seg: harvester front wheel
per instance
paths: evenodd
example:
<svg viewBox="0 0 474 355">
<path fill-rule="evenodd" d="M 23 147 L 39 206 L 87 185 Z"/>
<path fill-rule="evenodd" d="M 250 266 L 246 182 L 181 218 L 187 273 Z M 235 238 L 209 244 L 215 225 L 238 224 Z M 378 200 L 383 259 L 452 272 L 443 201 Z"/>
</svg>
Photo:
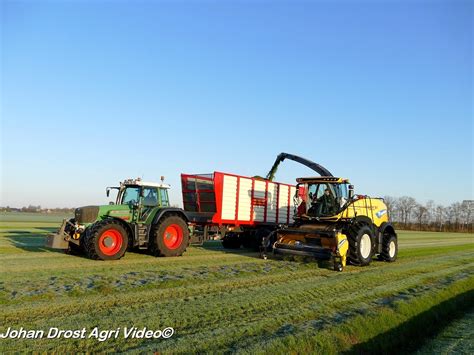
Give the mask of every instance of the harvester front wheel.
<svg viewBox="0 0 474 355">
<path fill-rule="evenodd" d="M 364 266 L 370 264 L 373 255 L 374 249 L 374 238 L 372 229 L 366 225 L 356 225 L 350 230 L 349 235 L 349 259 L 351 263 L 355 265 Z"/>
<path fill-rule="evenodd" d="M 124 255 L 128 246 L 128 233 L 122 225 L 116 221 L 108 219 L 105 219 L 94 224 L 86 236 L 84 248 L 88 257 L 92 259 L 101 260 L 118 260 Z"/>
<path fill-rule="evenodd" d="M 382 259 L 388 262 L 393 262 L 396 260 L 398 253 L 398 245 L 396 236 L 390 234 L 383 236 L 382 252 L 381 255 Z"/>
<path fill-rule="evenodd" d="M 174 256 L 181 256 L 186 250 L 189 244 L 189 231 L 187 223 L 180 217 L 176 215 L 169 215 L 162 218 L 155 227 L 153 232 L 154 238 L 151 248 L 152 253 L 157 256 L 171 257 Z"/>
</svg>

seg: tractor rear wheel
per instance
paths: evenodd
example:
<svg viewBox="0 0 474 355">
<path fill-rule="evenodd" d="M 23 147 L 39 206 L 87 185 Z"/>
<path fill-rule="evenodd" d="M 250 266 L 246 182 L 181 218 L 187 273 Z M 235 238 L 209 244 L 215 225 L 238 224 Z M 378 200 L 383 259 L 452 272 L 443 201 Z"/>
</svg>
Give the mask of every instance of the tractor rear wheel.
<svg viewBox="0 0 474 355">
<path fill-rule="evenodd" d="M 152 231 L 152 235 L 154 239 L 151 244 L 151 251 L 154 255 L 167 257 L 180 256 L 184 253 L 189 244 L 189 231 L 187 223 L 180 217 L 176 215 L 169 215 L 162 218 Z"/>
<path fill-rule="evenodd" d="M 398 244 L 396 236 L 391 234 L 388 234 L 383 236 L 382 247 L 382 251 L 381 255 L 382 259 L 388 262 L 393 262 L 396 260 L 398 253 Z"/>
<path fill-rule="evenodd" d="M 94 224 L 84 239 L 84 248 L 88 257 L 92 259 L 103 260 L 118 260 L 124 255 L 128 246 L 128 242 L 129 238 L 128 233 L 120 223 L 112 219 L 105 219 Z"/>
<path fill-rule="evenodd" d="M 348 235 L 349 245 L 349 260 L 352 264 L 356 265 L 363 266 L 370 264 L 374 251 L 374 235 L 372 229 L 368 225 L 364 224 L 357 224 L 350 228 Z"/>
</svg>

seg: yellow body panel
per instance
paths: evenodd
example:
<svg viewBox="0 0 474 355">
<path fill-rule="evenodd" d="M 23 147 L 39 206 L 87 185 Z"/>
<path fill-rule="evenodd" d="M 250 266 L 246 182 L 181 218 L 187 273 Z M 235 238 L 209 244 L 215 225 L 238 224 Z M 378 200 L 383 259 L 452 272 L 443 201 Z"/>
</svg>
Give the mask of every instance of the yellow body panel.
<svg viewBox="0 0 474 355">
<path fill-rule="evenodd" d="M 349 219 L 353 218 L 357 216 L 365 216 L 372 220 L 373 224 L 379 227 L 383 223 L 389 221 L 388 210 L 385 204 L 382 199 L 365 197 L 357 200 L 347 206 L 343 211 L 336 215 L 328 217 L 322 217 L 319 219 L 323 221 L 325 220 L 332 221 L 342 219 Z"/>
<path fill-rule="evenodd" d="M 345 234 L 339 233 L 336 236 L 336 238 L 337 246 L 335 254 L 335 261 L 341 263 L 344 268 L 346 265 L 347 253 L 349 249 L 349 243 Z"/>
</svg>

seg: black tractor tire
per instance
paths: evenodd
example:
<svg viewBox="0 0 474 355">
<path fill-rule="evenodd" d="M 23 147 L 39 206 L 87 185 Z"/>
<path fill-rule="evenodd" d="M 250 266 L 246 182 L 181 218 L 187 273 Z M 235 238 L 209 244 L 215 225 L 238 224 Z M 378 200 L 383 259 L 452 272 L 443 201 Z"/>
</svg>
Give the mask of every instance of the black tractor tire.
<svg viewBox="0 0 474 355">
<path fill-rule="evenodd" d="M 187 223 L 184 219 L 177 215 L 170 214 L 163 217 L 153 228 L 151 234 L 151 241 L 150 249 L 153 255 L 157 256 L 168 257 L 181 256 L 186 250 L 189 245 L 189 231 Z"/>
<path fill-rule="evenodd" d="M 97 260 L 117 260 L 124 256 L 128 246 L 129 240 L 129 236 L 127 230 L 118 222 L 112 219 L 106 219 L 101 221 L 94 223 L 87 232 L 84 241 L 84 250 L 89 258 Z"/>
<path fill-rule="evenodd" d="M 389 262 L 393 262 L 396 261 L 398 253 L 398 244 L 397 237 L 392 234 L 388 234 L 383 236 L 382 245 L 382 252 L 380 255 L 382 260 Z"/>
<path fill-rule="evenodd" d="M 238 249 L 241 247 L 242 241 L 240 236 L 238 233 L 230 232 L 231 233 L 226 233 L 226 234 L 222 240 L 222 244 L 223 248 L 228 249 Z"/>
<path fill-rule="evenodd" d="M 365 266 L 370 264 L 375 248 L 375 240 L 373 231 L 368 225 L 364 224 L 356 223 L 348 230 L 349 250 L 348 259 L 352 264 L 360 266 Z"/>
</svg>

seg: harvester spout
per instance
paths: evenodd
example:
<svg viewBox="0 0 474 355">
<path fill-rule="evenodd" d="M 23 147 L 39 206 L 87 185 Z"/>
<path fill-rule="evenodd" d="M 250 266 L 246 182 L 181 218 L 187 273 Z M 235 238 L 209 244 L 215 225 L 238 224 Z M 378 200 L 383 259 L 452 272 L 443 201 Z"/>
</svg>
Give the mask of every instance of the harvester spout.
<svg viewBox="0 0 474 355">
<path fill-rule="evenodd" d="M 314 162 L 296 155 L 281 152 L 277 157 L 272 167 L 268 173 L 265 179 L 272 181 L 274 178 L 278 167 L 280 163 L 286 159 L 290 159 L 308 167 L 316 172 L 322 176 L 333 176 L 327 169 L 320 165 Z"/>
</svg>

